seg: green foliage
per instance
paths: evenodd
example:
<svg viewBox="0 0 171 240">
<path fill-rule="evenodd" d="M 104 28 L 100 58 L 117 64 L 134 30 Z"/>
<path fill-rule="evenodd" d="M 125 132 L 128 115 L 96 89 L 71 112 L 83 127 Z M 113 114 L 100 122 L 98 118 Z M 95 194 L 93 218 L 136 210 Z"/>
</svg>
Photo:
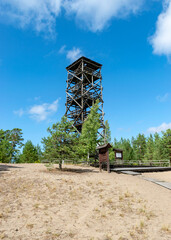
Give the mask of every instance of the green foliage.
<svg viewBox="0 0 171 240">
<path fill-rule="evenodd" d="M 72 124 L 72 122 L 67 121 L 67 117 L 63 116 L 60 122 L 58 122 L 52 125 L 52 127 L 47 129 L 47 130 L 50 135 L 46 138 L 42 138 L 42 142 L 44 146 L 44 158 L 50 161 L 54 159 L 58 159 L 59 163 L 59 167 L 61 170 L 62 166 L 62 160 L 67 159 L 74 157 L 74 146 L 78 138 L 78 134 Z"/>
<path fill-rule="evenodd" d="M 109 149 L 109 158 L 111 161 L 115 160 L 115 154 L 113 150 L 114 144 L 112 143 L 110 143 L 112 147 L 110 148 Z"/>
<path fill-rule="evenodd" d="M 142 161 L 149 160 L 166 160 L 170 159 L 171 162 L 171 129 L 168 129 L 166 132 L 162 132 L 162 136 L 161 136 L 157 133 L 155 133 L 153 137 L 152 133 L 148 138 L 145 138 L 144 134 L 139 134 L 136 138 L 132 137 L 131 142 L 129 139 L 125 139 L 121 138 L 118 142 L 115 138 L 114 141 L 113 147 L 123 149 L 123 156 L 124 160 L 144 160 Z M 114 159 L 114 155 L 110 149 L 109 151 L 109 157 L 112 161 Z"/>
<path fill-rule="evenodd" d="M 162 147 L 163 149 L 162 154 L 162 158 L 165 159 L 170 159 L 171 162 L 171 129 L 167 129 L 169 130 L 166 130 L 166 132 L 162 132 Z"/>
<path fill-rule="evenodd" d="M 22 143 L 24 139 L 23 140 L 22 134 L 22 130 L 18 128 L 16 128 L 12 129 L 9 133 L 9 138 L 11 145 L 12 149 L 11 154 L 11 158 L 15 163 L 16 159 L 16 156 L 19 151 L 19 150 L 23 145 L 23 143 Z"/>
<path fill-rule="evenodd" d="M 6 139 L 3 139 L 0 143 L 0 162 L 5 163 L 10 163 L 11 161 L 11 151 L 12 153 L 11 149 L 12 150 L 10 142 Z"/>
<path fill-rule="evenodd" d="M 22 153 L 19 157 L 17 161 L 17 163 L 33 163 L 38 162 L 39 158 L 37 149 L 36 148 L 30 140 L 28 140 L 25 144 L 23 148 L 23 152 Z"/>
<path fill-rule="evenodd" d="M 1 128 L 0 133 L 0 162 L 5 163 L 9 163 L 13 161 L 14 163 L 16 160 L 17 154 L 19 153 L 19 149 L 23 146 L 23 140 L 24 140 L 22 136 L 22 130 L 18 128 L 13 128 L 15 129 L 3 131 Z"/>
<path fill-rule="evenodd" d="M 123 151 L 123 156 L 125 160 L 132 160 L 134 156 L 133 151 L 133 147 L 132 149 L 131 143 L 129 139 L 123 139 L 122 143 L 124 152 Z"/>
<path fill-rule="evenodd" d="M 97 144 L 100 140 L 98 138 L 98 131 L 100 127 L 100 115 L 98 112 L 99 106 L 99 102 L 97 101 L 92 107 L 90 112 L 87 118 L 83 124 L 82 128 L 82 132 L 80 138 L 80 145 L 79 149 L 80 149 L 82 155 L 85 156 L 91 154 L 95 154 L 96 150 Z"/>
<path fill-rule="evenodd" d="M 153 159 L 156 160 L 161 160 L 162 158 L 162 152 L 163 151 L 162 147 L 163 149 L 162 144 L 162 140 L 157 132 L 156 134 L 155 132 L 154 137 L 154 146 Z"/>
<path fill-rule="evenodd" d="M 39 144 L 38 143 L 36 147 L 35 145 L 36 152 L 37 150 L 38 159 L 37 163 L 40 163 L 43 157 L 42 149 L 41 148 Z"/>
<path fill-rule="evenodd" d="M 154 158 L 154 142 L 152 134 L 151 133 L 147 140 L 146 145 L 146 152 L 144 156 L 145 159 L 148 160 L 153 160 Z"/>
<path fill-rule="evenodd" d="M 59 168 L 62 169 L 62 160 L 76 159 L 72 162 L 76 162 L 86 157 L 90 154 L 91 155 L 96 153 L 96 148 L 99 141 L 98 136 L 98 130 L 100 127 L 100 115 L 98 112 L 99 107 L 98 102 L 92 106 L 90 113 L 84 123 L 82 128 L 82 132 L 80 136 L 79 135 L 74 127 L 72 122 L 69 122 L 65 116 L 62 117 L 61 121 L 56 123 L 52 125 L 52 127 L 47 129 L 49 135 L 47 138 L 43 138 L 42 141 L 44 148 L 43 158 L 51 162 L 55 161 L 55 160 L 59 162 Z"/>
<path fill-rule="evenodd" d="M 107 119 L 105 122 L 105 138 L 106 142 L 111 143 L 111 134 L 110 127 Z"/>
<path fill-rule="evenodd" d="M 114 148 L 118 148 L 123 150 L 123 156 L 124 160 L 129 160 L 133 159 L 134 155 L 132 145 L 131 147 L 131 143 L 129 139 L 124 139 L 122 137 L 120 141 L 116 141 L 118 140 L 114 139 Z"/>
<path fill-rule="evenodd" d="M 146 139 L 144 135 L 145 134 L 138 134 L 137 138 L 136 139 L 132 139 L 133 148 L 135 159 L 139 160 L 143 160 L 146 152 Z"/>
</svg>

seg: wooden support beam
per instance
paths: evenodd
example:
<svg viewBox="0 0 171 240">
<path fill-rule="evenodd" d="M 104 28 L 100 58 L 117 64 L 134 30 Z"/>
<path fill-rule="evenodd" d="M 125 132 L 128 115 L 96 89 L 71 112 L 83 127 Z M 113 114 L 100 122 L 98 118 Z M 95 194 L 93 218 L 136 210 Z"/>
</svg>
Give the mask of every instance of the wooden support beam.
<svg viewBox="0 0 171 240">
<path fill-rule="evenodd" d="M 102 130 L 99 131 L 99 137 L 104 137 L 104 116 L 103 107 L 102 84 L 101 67 L 102 65 L 84 57 L 82 57 L 66 68 L 68 75 L 67 82 L 66 97 L 67 95 L 66 107 L 66 111 L 65 115 L 73 121 L 75 126 L 81 131 L 82 125 L 96 100 L 98 99 L 100 103 L 99 106 L 99 113 L 101 116 L 101 126 Z"/>
</svg>

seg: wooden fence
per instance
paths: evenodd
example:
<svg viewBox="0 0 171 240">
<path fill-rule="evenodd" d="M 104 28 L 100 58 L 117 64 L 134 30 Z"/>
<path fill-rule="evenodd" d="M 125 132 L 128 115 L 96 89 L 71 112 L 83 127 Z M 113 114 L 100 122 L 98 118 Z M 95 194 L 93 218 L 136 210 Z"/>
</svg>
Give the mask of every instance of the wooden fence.
<svg viewBox="0 0 171 240">
<path fill-rule="evenodd" d="M 161 166 L 170 167 L 171 165 L 170 160 L 120 160 L 116 161 L 111 160 L 110 163 L 110 164 L 117 165 L 124 165 L 139 166 Z"/>
<path fill-rule="evenodd" d="M 116 160 L 110 160 L 110 164 L 113 165 L 122 165 L 139 166 L 158 166 L 167 167 L 171 167 L 171 165 L 170 160 L 120 160 L 114 161 Z M 94 163 L 98 164 L 98 160 L 95 160 L 90 158 L 89 160 L 86 159 L 82 160 L 70 159 L 66 159 L 62 160 L 62 163 L 69 164 L 78 164 L 87 165 L 94 164 Z M 61 159 L 53 158 L 55 159 L 49 159 L 51 160 L 46 159 L 42 160 L 42 163 L 47 163 L 58 164 Z"/>
</svg>

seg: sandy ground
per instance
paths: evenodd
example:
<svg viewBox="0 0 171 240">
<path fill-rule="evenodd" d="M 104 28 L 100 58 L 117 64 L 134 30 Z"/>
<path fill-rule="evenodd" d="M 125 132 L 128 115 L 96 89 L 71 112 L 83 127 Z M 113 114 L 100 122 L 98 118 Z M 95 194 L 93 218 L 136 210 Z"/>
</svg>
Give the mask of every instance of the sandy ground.
<svg viewBox="0 0 171 240">
<path fill-rule="evenodd" d="M 170 182 L 171 184 L 171 171 L 167 172 L 163 172 L 157 173 L 143 173 L 142 175 L 149 178 L 156 179 L 161 181 Z"/>
<path fill-rule="evenodd" d="M 132 176 L 121 174 L 103 172 L 99 174 L 98 170 L 90 167 L 65 166 L 65 171 L 61 172 L 55 169 L 49 171 L 43 164 L 27 164 L 23 165 L 13 165 L 4 172 L 0 171 L 0 239 L 19 240 L 45 240 L 64 239 L 68 240 L 72 239 L 77 240 L 123 240 L 132 239 L 143 240 L 147 239 L 152 240 L 167 240 L 171 239 L 171 191 L 153 183 L 144 180 L 138 176 Z M 171 171 L 164 173 L 156 173 L 152 174 L 148 173 L 148 177 L 171 181 Z M 4 166 L 1 164 L 0 169 Z"/>
</svg>

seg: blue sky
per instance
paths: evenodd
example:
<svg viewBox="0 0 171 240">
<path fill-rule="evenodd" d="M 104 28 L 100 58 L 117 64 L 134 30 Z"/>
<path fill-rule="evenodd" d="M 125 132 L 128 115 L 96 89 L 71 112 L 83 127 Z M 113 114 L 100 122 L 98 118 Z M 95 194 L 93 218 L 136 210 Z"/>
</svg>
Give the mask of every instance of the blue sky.
<svg viewBox="0 0 171 240">
<path fill-rule="evenodd" d="M 103 64 L 102 72 L 103 76 L 105 120 L 109 121 L 112 133 L 112 139 L 122 137 L 129 138 L 140 133 L 148 134 L 171 128 L 171 5 L 171 0 L 107 0 L 7 0 L 0 0 L 0 129 L 22 128 L 25 141 L 32 140 L 34 144 L 40 143 L 42 137 L 47 136 L 47 127 L 59 120 L 65 112 L 65 105 L 66 97 L 65 93 L 67 73 L 65 67 L 82 55 Z"/>
</svg>

